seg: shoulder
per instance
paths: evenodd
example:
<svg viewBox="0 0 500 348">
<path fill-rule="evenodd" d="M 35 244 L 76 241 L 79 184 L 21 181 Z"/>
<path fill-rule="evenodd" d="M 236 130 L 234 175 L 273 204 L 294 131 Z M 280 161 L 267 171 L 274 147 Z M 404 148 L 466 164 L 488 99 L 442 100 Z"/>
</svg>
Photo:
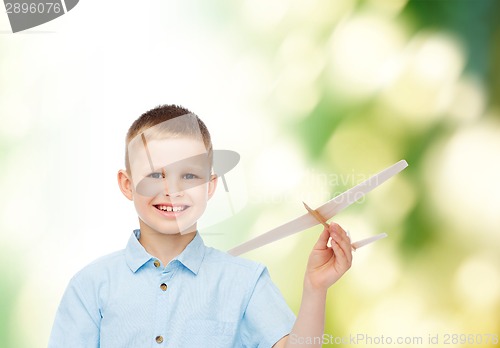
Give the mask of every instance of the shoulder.
<svg viewBox="0 0 500 348">
<path fill-rule="evenodd" d="M 126 266 L 125 255 L 125 250 L 123 249 L 100 257 L 89 263 L 82 268 L 72 277 L 71 282 L 88 282 L 94 280 L 103 280 L 109 276 L 112 272 L 116 272 L 120 268 Z"/>
<path fill-rule="evenodd" d="M 212 247 L 206 247 L 206 251 L 205 255 L 204 262 L 216 264 L 223 264 L 227 267 L 233 268 L 243 272 L 254 272 L 259 270 L 261 271 L 265 269 L 265 265 L 259 262 L 238 257 L 231 255 L 226 252 L 216 249 Z"/>
<path fill-rule="evenodd" d="M 226 252 L 210 247 L 206 247 L 205 255 L 203 261 L 204 266 L 208 269 L 215 270 L 235 280 L 240 279 L 244 279 L 250 283 L 254 283 L 255 284 L 260 277 L 262 273 L 267 272 L 267 269 L 265 265 L 259 262 L 231 255 Z"/>
</svg>

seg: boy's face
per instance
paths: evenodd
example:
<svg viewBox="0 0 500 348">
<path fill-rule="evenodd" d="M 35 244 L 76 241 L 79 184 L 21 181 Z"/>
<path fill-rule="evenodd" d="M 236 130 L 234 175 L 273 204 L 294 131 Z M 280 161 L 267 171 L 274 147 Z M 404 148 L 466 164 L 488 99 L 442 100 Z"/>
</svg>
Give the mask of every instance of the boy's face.
<svg viewBox="0 0 500 348">
<path fill-rule="evenodd" d="M 195 231 L 197 221 L 202 215 L 206 208 L 208 199 L 214 194 L 216 185 L 216 177 L 210 175 L 211 168 L 208 158 L 208 154 L 203 141 L 195 138 L 184 137 L 152 140 L 129 147 L 129 156 L 132 184 L 132 198 L 140 220 L 150 228 L 162 234 L 186 233 Z"/>
</svg>

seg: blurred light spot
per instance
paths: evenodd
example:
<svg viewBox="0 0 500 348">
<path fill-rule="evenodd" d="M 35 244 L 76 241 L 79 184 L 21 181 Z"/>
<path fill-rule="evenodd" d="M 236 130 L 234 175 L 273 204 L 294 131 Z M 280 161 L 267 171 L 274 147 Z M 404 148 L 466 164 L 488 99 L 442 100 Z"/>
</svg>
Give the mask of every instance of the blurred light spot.
<svg viewBox="0 0 500 348">
<path fill-rule="evenodd" d="M 294 190 L 300 182 L 304 168 L 304 156 L 301 150 L 296 143 L 289 140 L 282 140 L 266 150 L 257 158 L 253 164 L 253 174 L 252 181 L 256 184 L 255 192 L 260 192 L 261 199 L 273 199 L 273 195 L 278 195 L 274 198 L 280 199 L 280 194 L 285 194 L 290 190 Z"/>
<path fill-rule="evenodd" d="M 479 311 L 492 310 L 499 304 L 500 296 L 500 285 L 499 262 L 498 257 L 489 259 L 480 254 L 470 257 L 462 262 L 455 275 L 455 285 L 454 289 L 461 305 Z"/>
<path fill-rule="evenodd" d="M 397 61 L 393 62 L 392 71 L 386 75 L 385 82 L 386 86 L 382 99 L 395 111 L 415 125 L 426 125 L 444 112 L 451 103 L 453 88 L 464 66 L 464 53 L 460 45 L 455 38 L 443 34 L 433 33 L 419 34 L 408 46 L 406 52 L 399 57 Z"/>
<path fill-rule="evenodd" d="M 437 148 L 426 157 L 425 174 L 428 188 L 427 190 L 433 198 L 432 202 L 451 227 L 453 237 L 461 233 L 465 243 L 485 243 L 493 248 L 500 243 L 500 235 L 497 230 L 500 225 L 500 216 L 499 212 L 500 202 L 500 165 L 500 124 L 491 120 L 481 122 L 470 128 L 463 129 L 453 136 L 443 148 Z M 475 236 L 471 240 L 471 234 Z"/>
<path fill-rule="evenodd" d="M 449 113 L 452 117 L 462 121 L 473 121 L 478 119 L 484 112 L 486 104 L 486 94 L 480 81 L 471 75 L 462 77 L 455 85 L 453 91 L 453 98 L 449 109 Z"/>
<path fill-rule="evenodd" d="M 326 62 L 326 58 L 322 48 L 317 39 L 310 33 L 303 31 L 298 31 L 287 36 L 280 47 L 276 62 L 275 64 L 280 71 L 279 81 L 275 93 L 275 99 L 287 118 L 298 115 L 303 116 L 307 114 L 316 105 L 320 98 L 320 93 L 319 89 L 316 85 L 316 81 Z"/>
<path fill-rule="evenodd" d="M 344 94 L 349 97 L 364 97 L 372 93 L 380 86 L 384 71 L 384 66 L 389 65 L 404 44 L 404 36 L 402 30 L 396 23 L 368 14 L 355 16 L 341 23 L 333 33 L 331 39 L 331 82 L 335 91 Z"/>
<path fill-rule="evenodd" d="M 459 76 L 464 64 L 464 58 L 462 49 L 455 38 L 436 33 L 428 37 L 416 38 L 414 43 L 417 47 L 415 58 L 413 65 L 417 78 L 430 84 L 435 83 L 440 83 L 448 81 L 455 81 Z"/>
<path fill-rule="evenodd" d="M 393 226 L 395 226 L 403 221 L 410 210 L 413 208 L 417 201 L 417 195 L 416 188 L 406 179 L 402 175 L 397 175 L 390 179 L 382 185 L 369 194 L 369 198 L 367 203 L 373 214 L 379 222 Z"/>
</svg>

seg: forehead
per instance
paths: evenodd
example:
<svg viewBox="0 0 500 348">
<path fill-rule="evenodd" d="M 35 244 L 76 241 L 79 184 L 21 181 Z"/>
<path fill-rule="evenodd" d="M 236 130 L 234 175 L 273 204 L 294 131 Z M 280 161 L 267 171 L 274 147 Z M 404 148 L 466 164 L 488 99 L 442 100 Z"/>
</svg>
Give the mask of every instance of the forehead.
<svg viewBox="0 0 500 348">
<path fill-rule="evenodd" d="M 183 161 L 187 164 L 186 160 L 202 154 L 207 154 L 204 142 L 200 139 L 185 136 L 179 137 L 153 140 L 142 142 L 135 142 L 133 146 L 129 147 L 129 160 L 132 170 L 143 172 L 151 171 L 151 165 L 155 169 L 161 168 L 177 162 Z"/>
<path fill-rule="evenodd" d="M 133 176 L 134 174 L 144 175 L 148 172 L 164 167 L 176 162 L 182 161 L 207 152 L 205 147 L 202 133 L 197 118 L 194 114 L 186 114 L 163 122 L 147 129 L 140 133 L 131 140 L 128 145 L 128 158 Z"/>
</svg>

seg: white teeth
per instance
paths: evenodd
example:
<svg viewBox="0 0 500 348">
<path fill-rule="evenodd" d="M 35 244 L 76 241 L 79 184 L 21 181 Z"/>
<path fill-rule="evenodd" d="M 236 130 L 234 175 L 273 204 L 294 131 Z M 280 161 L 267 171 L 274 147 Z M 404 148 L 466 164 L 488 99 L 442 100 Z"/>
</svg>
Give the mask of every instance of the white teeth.
<svg viewBox="0 0 500 348">
<path fill-rule="evenodd" d="M 173 206 L 175 207 L 169 206 L 159 205 L 158 208 L 163 211 L 172 212 L 172 211 L 175 212 L 183 211 L 185 208 L 185 206 Z"/>
</svg>

